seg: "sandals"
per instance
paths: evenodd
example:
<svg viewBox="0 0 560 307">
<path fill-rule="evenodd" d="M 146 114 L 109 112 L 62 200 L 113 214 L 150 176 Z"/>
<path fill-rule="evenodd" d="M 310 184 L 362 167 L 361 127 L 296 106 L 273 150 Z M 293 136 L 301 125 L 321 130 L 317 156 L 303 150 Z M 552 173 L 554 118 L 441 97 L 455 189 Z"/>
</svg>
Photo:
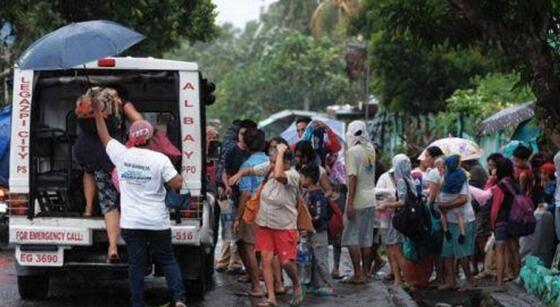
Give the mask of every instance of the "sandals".
<svg viewBox="0 0 560 307">
<path fill-rule="evenodd" d="M 275 289 L 275 295 L 280 296 L 286 295 L 288 292 L 292 287 L 290 286 L 285 286 L 283 291 L 276 291 Z"/>
<path fill-rule="evenodd" d="M 248 275 L 244 275 L 240 277 L 236 280 L 240 283 L 250 283 L 251 281 L 249 276 Z"/>
<path fill-rule="evenodd" d="M 120 258 L 118 254 L 110 254 L 112 255 L 108 255 L 107 262 L 108 263 L 116 263 L 120 262 L 121 259 Z"/>
<path fill-rule="evenodd" d="M 264 297 L 265 294 L 261 292 L 262 293 L 255 293 L 248 291 L 242 291 L 234 293 L 235 296 L 244 297 L 260 298 Z"/>
<path fill-rule="evenodd" d="M 268 301 L 267 299 L 266 301 L 264 301 L 259 303 L 258 302 L 256 306 L 261 307 L 273 307 L 277 306 L 277 304 L 273 302 Z"/>
<path fill-rule="evenodd" d="M 334 288 L 332 287 L 321 287 L 317 288 L 309 289 L 308 293 L 309 293 L 322 297 L 329 297 L 334 295 Z"/>
<path fill-rule="evenodd" d="M 358 285 L 362 285 L 367 283 L 367 279 L 365 280 L 357 280 L 352 277 L 350 277 L 340 280 L 340 283 L 347 284 Z"/>
<path fill-rule="evenodd" d="M 331 274 L 330 274 L 332 279 L 337 280 L 343 279 L 342 278 L 342 277 L 339 272 L 331 272 Z"/>
<path fill-rule="evenodd" d="M 375 264 L 371 269 L 370 273 L 371 275 L 375 275 L 385 266 L 387 262 L 383 260 L 379 260 L 375 262 Z"/>
</svg>

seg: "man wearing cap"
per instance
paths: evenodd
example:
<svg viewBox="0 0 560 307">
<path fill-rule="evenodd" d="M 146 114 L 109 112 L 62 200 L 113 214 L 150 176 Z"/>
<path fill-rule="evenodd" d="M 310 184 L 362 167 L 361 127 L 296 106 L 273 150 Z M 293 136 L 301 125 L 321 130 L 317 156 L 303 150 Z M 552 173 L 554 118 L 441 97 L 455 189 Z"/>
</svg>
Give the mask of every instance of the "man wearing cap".
<svg viewBox="0 0 560 307">
<path fill-rule="evenodd" d="M 94 102 L 96 126 L 99 138 L 105 147 L 107 154 L 115 166 L 118 176 L 121 196 L 120 201 L 121 214 L 120 218 L 121 234 L 126 243 L 128 254 L 128 267 L 129 283 L 132 299 L 132 307 L 145 306 L 144 299 L 144 277 L 148 252 L 148 243 L 152 248 L 157 262 L 162 266 L 168 286 L 172 290 L 176 307 L 185 306 L 185 292 L 182 280 L 181 272 L 176 260 L 171 242 L 171 234 L 169 213 L 165 205 L 166 184 L 171 188 L 177 190 L 182 187 L 183 179 L 177 172 L 168 157 L 163 154 L 147 149 L 148 144 L 154 132 L 153 126 L 147 121 L 143 120 L 134 121 L 129 130 L 127 147 L 111 137 L 101 111 Z"/>
</svg>

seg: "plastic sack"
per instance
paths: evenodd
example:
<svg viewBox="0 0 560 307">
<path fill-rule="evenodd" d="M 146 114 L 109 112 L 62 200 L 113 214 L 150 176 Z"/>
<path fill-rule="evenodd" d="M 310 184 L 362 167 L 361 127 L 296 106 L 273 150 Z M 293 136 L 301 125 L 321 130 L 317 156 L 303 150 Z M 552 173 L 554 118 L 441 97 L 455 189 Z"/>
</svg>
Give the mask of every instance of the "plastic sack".
<svg viewBox="0 0 560 307">
<path fill-rule="evenodd" d="M 181 153 L 173 143 L 169 139 L 164 131 L 157 130 L 152 138 L 149 143 L 149 149 L 159 152 L 166 155 L 173 163 L 178 162 L 181 157 Z"/>
<path fill-rule="evenodd" d="M 9 151 L 10 147 L 11 129 L 11 105 L 8 105 L 0 109 L 0 185 L 7 187 L 9 182 L 9 165 L 10 155 Z"/>
<path fill-rule="evenodd" d="M 405 260 L 403 264 L 403 273 L 405 278 L 413 287 L 418 288 L 424 288 L 428 287 L 430 278 L 432 274 L 433 268 L 433 259 L 431 255 L 428 255 L 416 262 Z"/>
</svg>

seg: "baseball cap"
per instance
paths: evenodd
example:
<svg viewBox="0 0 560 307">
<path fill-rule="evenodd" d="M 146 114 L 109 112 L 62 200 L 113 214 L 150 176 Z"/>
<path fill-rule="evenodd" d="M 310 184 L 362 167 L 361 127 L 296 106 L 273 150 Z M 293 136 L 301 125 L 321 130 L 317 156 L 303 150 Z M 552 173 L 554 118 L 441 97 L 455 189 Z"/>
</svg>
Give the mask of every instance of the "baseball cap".
<svg viewBox="0 0 560 307">
<path fill-rule="evenodd" d="M 154 131 L 154 129 L 151 123 L 145 120 L 137 120 L 130 126 L 128 135 L 129 139 L 129 145 L 136 146 L 144 144 L 152 138 Z"/>
</svg>

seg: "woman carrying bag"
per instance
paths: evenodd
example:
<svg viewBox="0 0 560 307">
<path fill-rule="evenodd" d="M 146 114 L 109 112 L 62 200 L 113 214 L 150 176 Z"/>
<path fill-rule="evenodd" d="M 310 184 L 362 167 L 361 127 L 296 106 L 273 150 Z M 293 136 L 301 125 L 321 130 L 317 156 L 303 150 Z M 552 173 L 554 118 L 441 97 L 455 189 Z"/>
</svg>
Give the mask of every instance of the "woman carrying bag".
<svg viewBox="0 0 560 307">
<path fill-rule="evenodd" d="M 246 223 L 254 222 L 257 226 L 256 233 L 256 250 L 260 252 L 265 283 L 268 298 L 258 306 L 277 306 L 274 288 L 273 259 L 276 254 L 280 259 L 281 265 L 292 281 L 293 285 L 294 296 L 290 303 L 292 305 L 301 305 L 303 298 L 303 294 L 297 267 L 295 261 L 298 238 L 298 230 L 313 230 L 306 226 L 312 225 L 309 213 L 302 203 L 299 193 L 300 177 L 299 173 L 290 166 L 294 156 L 285 144 L 280 144 L 270 151 L 270 161 L 247 170 L 241 170 L 238 174 L 231 178 L 229 182 L 238 180 L 242 177 L 247 175 L 268 176 L 266 181 L 246 204 L 243 218 Z"/>
</svg>

